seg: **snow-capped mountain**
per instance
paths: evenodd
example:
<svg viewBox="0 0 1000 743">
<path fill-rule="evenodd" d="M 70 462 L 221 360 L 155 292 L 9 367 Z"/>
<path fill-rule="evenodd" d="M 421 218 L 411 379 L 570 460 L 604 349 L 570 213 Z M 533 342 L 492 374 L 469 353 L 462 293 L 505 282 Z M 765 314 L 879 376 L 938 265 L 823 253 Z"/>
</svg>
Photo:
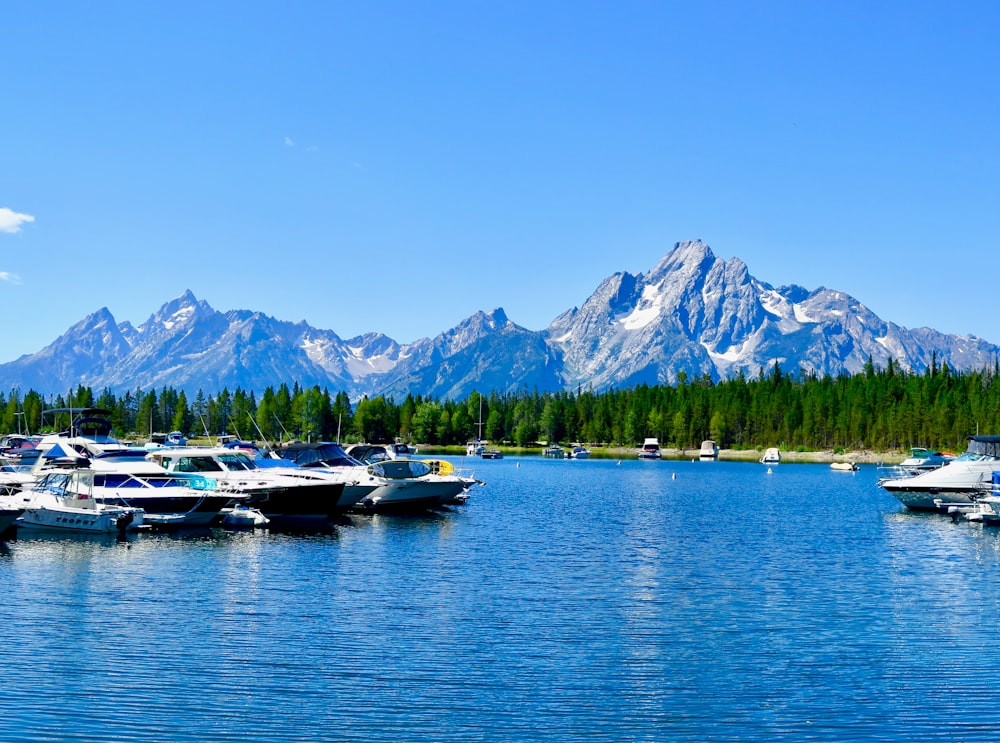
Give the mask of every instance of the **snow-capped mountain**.
<svg viewBox="0 0 1000 743">
<path fill-rule="evenodd" d="M 86 317 L 40 352 L 0 365 L 0 389 L 33 389 L 44 394 L 64 392 L 81 385 L 118 391 L 167 387 L 211 394 L 225 388 L 259 391 L 283 383 L 326 387 L 358 400 L 362 395 L 389 394 L 399 399 L 409 393 L 460 400 L 471 392 L 623 387 L 643 383 L 676 383 L 679 373 L 721 379 L 742 372 L 752 375 L 777 363 L 788 372 L 803 370 L 820 374 L 858 373 L 870 359 L 883 368 L 891 358 L 896 365 L 921 372 L 935 358 L 955 369 L 981 368 L 996 363 L 1000 348 L 973 336 L 946 335 L 927 328 L 910 330 L 880 319 L 855 298 L 823 287 L 811 292 L 799 286 L 774 287 L 753 277 L 740 259 L 721 260 L 700 240 L 677 243 L 649 273 L 617 273 L 605 279 L 582 305 L 560 314 L 545 330 L 533 331 L 514 324 L 501 309 L 477 313 L 446 332 L 404 346 L 376 331 L 344 341 L 334 331 L 283 321 L 249 310 L 216 311 L 189 291 L 165 304 L 138 327 L 116 322 L 106 307 Z"/>
<path fill-rule="evenodd" d="M 975 337 L 947 335 L 925 328 L 911 331 L 879 318 L 861 303 L 846 294 L 822 287 L 812 292 L 796 285 L 776 288 L 751 276 L 745 264 L 737 258 L 723 262 L 701 241 L 680 242 L 647 274 L 616 274 L 606 279 L 580 309 L 573 309 L 556 318 L 546 331 L 551 345 L 562 350 L 567 386 L 593 384 L 595 388 L 642 383 L 674 383 L 679 372 L 717 379 L 735 375 L 740 370 L 752 375 L 777 363 L 787 371 L 803 370 L 819 374 L 858 373 L 869 359 L 884 369 L 890 358 L 901 367 L 920 371 L 929 365 L 932 356 L 956 369 L 980 368 L 996 360 L 998 347 Z"/>
</svg>

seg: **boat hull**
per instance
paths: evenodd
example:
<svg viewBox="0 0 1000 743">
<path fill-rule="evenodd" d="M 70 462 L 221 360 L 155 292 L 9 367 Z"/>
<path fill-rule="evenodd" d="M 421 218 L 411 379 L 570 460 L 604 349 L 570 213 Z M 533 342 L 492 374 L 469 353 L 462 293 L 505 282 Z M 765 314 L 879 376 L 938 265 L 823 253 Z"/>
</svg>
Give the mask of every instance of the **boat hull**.
<svg viewBox="0 0 1000 743">
<path fill-rule="evenodd" d="M 462 495 L 472 483 L 461 478 L 431 478 L 387 483 L 377 488 L 358 504 L 359 509 L 367 511 L 414 511 L 423 510 L 460 501 Z"/>
<path fill-rule="evenodd" d="M 247 493 L 246 505 L 259 511 L 269 518 L 269 528 L 307 528 L 324 526 L 344 510 L 339 505 L 345 486 L 343 482 L 315 482 L 308 484 L 303 483 L 287 487 L 278 486 Z"/>
<path fill-rule="evenodd" d="M 23 513 L 23 509 L 11 507 L 0 507 L 0 537 L 9 530 L 12 530 L 16 521 Z"/>
<path fill-rule="evenodd" d="M 195 494 L 183 495 L 162 495 L 154 493 L 149 495 L 138 495 L 133 492 L 126 497 L 105 495 L 96 499 L 102 504 L 143 509 L 146 515 L 145 520 L 150 526 L 193 526 L 198 527 L 209 526 L 218 516 L 222 510 L 233 501 L 232 495 L 210 491 L 200 491 Z"/>
<path fill-rule="evenodd" d="M 878 481 L 878 485 L 898 499 L 907 509 L 921 511 L 942 511 L 942 504 L 971 504 L 979 496 L 985 495 L 992 490 L 993 468 L 1000 468 L 1000 461 L 955 461 L 941 467 L 915 476 Z"/>
<path fill-rule="evenodd" d="M 96 533 L 115 533 L 137 528 L 143 524 L 143 513 L 137 509 L 89 509 L 51 506 L 26 508 L 17 522 L 18 529 Z"/>
</svg>

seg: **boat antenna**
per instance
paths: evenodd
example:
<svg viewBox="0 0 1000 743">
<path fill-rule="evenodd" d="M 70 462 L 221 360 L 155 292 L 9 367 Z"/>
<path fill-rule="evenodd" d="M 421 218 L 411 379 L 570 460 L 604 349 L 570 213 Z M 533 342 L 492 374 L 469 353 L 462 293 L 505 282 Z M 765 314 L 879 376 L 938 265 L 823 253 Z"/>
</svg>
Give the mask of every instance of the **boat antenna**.
<svg viewBox="0 0 1000 743">
<path fill-rule="evenodd" d="M 287 430 L 285 428 L 278 417 L 274 414 L 272 414 L 276 422 L 277 422 L 283 433 L 283 436 L 287 436 L 288 434 Z"/>
<path fill-rule="evenodd" d="M 267 440 L 260 427 L 257 423 L 255 416 L 248 416 L 258 433 L 266 448 L 269 452 L 273 452 L 273 449 Z"/>
<path fill-rule="evenodd" d="M 208 430 L 206 421 L 199 411 L 198 416 L 202 423 L 205 436 L 207 438 L 211 441 L 211 436 Z"/>
<path fill-rule="evenodd" d="M 17 417 L 18 433 L 19 435 L 30 436 L 30 423 L 27 418 L 21 399 L 20 400 L 19 388 L 15 388 L 14 393 L 17 404 L 15 412 L 15 416 Z M 21 428 L 22 418 L 24 419 L 25 429 L 24 433 L 22 435 Z"/>
</svg>

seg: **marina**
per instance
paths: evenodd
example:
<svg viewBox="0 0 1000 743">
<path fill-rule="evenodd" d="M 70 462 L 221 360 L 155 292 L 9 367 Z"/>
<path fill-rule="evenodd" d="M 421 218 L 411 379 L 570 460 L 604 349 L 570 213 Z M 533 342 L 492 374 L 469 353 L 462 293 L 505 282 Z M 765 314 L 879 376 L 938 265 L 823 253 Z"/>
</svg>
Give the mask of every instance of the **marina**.
<svg viewBox="0 0 1000 743">
<path fill-rule="evenodd" d="M 306 534 L 208 529 L 84 536 L 20 535 L 0 546 L 0 583 L 5 589 L 5 627 L 20 651 L 8 655 L 0 727 L 2 740 L 93 739 L 204 741 L 799 740 L 993 740 L 1000 721 L 993 694 L 1000 677 L 989 634 L 1000 598 L 1000 530 L 944 515 L 909 511 L 877 484 L 874 465 L 844 475 L 825 466 L 783 463 L 769 475 L 758 463 L 592 459 L 578 468 L 544 457 L 508 457 L 489 464 L 489 479 L 466 505 L 407 515 L 368 513 L 339 515 L 329 530 Z M 65 694 L 69 687 L 102 690 L 97 694 Z"/>
</svg>

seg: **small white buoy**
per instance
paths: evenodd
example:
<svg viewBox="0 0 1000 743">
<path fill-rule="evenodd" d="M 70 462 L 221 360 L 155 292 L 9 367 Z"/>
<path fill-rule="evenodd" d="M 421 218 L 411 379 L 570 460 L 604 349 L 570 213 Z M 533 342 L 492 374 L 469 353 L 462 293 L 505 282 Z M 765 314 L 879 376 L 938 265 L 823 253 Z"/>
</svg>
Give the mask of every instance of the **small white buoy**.
<svg viewBox="0 0 1000 743">
<path fill-rule="evenodd" d="M 772 469 L 769 467 L 767 470 L 767 474 L 772 474 Z"/>
<path fill-rule="evenodd" d="M 615 463 L 620 466 L 621 464 L 621 460 L 619 460 Z"/>
<path fill-rule="evenodd" d="M 672 473 L 672 479 L 676 479 L 676 472 L 674 473 Z"/>
<path fill-rule="evenodd" d="M 520 462 L 516 463 L 516 468 L 519 468 L 520 467 L 520 463 L 518 463 Z"/>
</svg>

